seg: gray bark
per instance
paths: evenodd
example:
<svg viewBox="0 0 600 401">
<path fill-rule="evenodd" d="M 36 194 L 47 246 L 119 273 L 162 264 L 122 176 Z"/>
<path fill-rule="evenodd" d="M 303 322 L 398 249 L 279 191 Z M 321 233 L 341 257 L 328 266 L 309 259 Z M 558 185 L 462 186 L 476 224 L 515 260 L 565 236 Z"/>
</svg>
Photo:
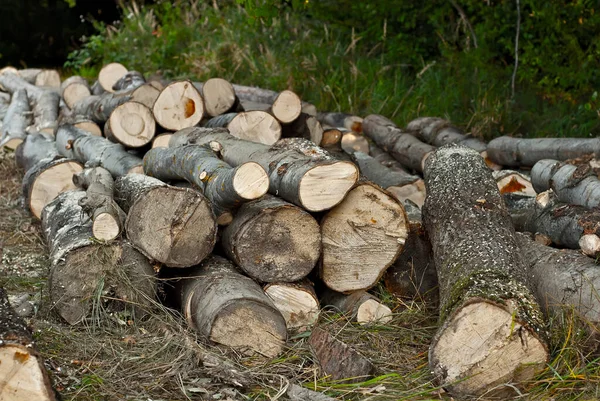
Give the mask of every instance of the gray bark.
<svg viewBox="0 0 600 401">
<path fill-rule="evenodd" d="M 0 86 L 10 93 L 13 94 L 19 90 L 26 90 L 29 102 L 33 105 L 42 94 L 49 90 L 52 91 L 52 89 L 47 88 L 43 89 L 29 83 L 21 78 L 17 75 L 13 73 L 4 73 L 0 75 Z"/>
<path fill-rule="evenodd" d="M 344 294 L 325 288 L 320 294 L 320 302 L 322 307 L 329 307 L 345 314 L 353 321 L 363 324 L 377 323 L 378 321 L 377 317 L 379 317 L 379 323 L 385 323 L 391 320 L 391 310 L 383 305 L 379 299 L 373 295 L 363 290 L 356 291 L 349 294 Z M 375 302 L 383 306 L 378 307 L 385 311 L 385 316 L 369 316 L 369 318 L 374 320 L 363 320 L 359 314 L 361 306 L 368 301 Z"/>
<path fill-rule="evenodd" d="M 400 171 L 395 171 L 387 167 L 380 163 L 372 157 L 362 152 L 355 152 L 352 156 L 353 161 L 359 166 L 361 174 L 371 181 L 385 189 L 389 187 L 396 186 L 401 187 L 413 183 L 421 178 L 415 175 Z"/>
<path fill-rule="evenodd" d="M 301 113 L 299 117 L 289 124 L 282 125 L 282 137 L 286 138 L 293 137 L 298 137 L 308 139 L 318 145 L 320 144 L 323 137 L 323 129 L 320 122 L 316 118 L 305 113 Z"/>
<path fill-rule="evenodd" d="M 60 88 L 60 93 L 62 97 L 62 94 L 66 88 L 67 87 L 72 84 L 75 83 L 81 84 L 87 86 L 89 89 L 89 85 L 86 79 L 80 76 L 74 75 L 62 81 Z"/>
<path fill-rule="evenodd" d="M 371 140 L 369 144 L 369 155 L 386 167 L 394 171 L 398 171 L 408 173 L 405 167 L 399 162 L 395 159 L 387 152 L 382 149 L 378 146 Z"/>
<path fill-rule="evenodd" d="M 110 115 L 115 108 L 132 99 L 128 92 L 120 93 L 110 93 L 106 92 L 101 95 L 93 95 L 82 99 L 73 105 L 72 112 L 75 115 L 80 116 L 84 116 L 93 121 L 99 124 L 103 124 L 109 119 Z"/>
<path fill-rule="evenodd" d="M 115 91 L 119 91 L 123 92 L 127 91 L 131 91 L 146 83 L 144 76 L 140 72 L 134 71 L 129 71 L 114 84 L 112 88 Z"/>
<path fill-rule="evenodd" d="M 34 126 L 36 131 L 41 132 L 54 133 L 57 127 L 57 122 L 59 111 L 60 96 L 58 93 L 51 91 L 44 91 L 36 100 L 33 106 Z"/>
<path fill-rule="evenodd" d="M 59 155 L 55 145 L 54 137 L 48 134 L 37 133 L 28 135 L 15 151 L 16 164 L 26 172 L 41 160 L 47 158 L 54 158 Z"/>
<path fill-rule="evenodd" d="M 360 133 L 362 130 L 362 123 L 363 119 L 357 116 L 345 113 L 335 112 L 319 112 L 316 117 L 322 125 L 337 128 L 345 128 L 351 131 Z"/>
<path fill-rule="evenodd" d="M 4 118 L 1 130 L 0 147 L 7 145 L 16 147 L 19 144 L 13 145 L 16 141 L 22 141 L 27 137 L 26 128 L 30 125 L 32 121 L 29 102 L 28 102 L 26 90 L 18 90 L 13 93 L 10 105 Z M 0 79 L 4 76 L 0 75 Z"/>
<path fill-rule="evenodd" d="M 486 143 L 480 139 L 466 134 L 459 128 L 453 125 L 448 121 L 440 118 L 432 117 L 421 117 L 409 122 L 407 126 L 407 130 L 413 132 L 421 140 L 436 147 L 440 147 L 446 144 L 453 143 L 459 144 L 473 149 L 480 153 L 485 151 L 487 147 Z"/>
</svg>

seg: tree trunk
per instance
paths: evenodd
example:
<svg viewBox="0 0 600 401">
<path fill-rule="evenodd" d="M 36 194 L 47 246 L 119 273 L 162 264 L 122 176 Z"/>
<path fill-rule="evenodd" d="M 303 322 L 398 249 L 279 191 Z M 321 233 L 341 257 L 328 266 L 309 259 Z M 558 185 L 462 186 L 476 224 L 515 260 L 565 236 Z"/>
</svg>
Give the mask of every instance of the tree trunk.
<svg viewBox="0 0 600 401">
<path fill-rule="evenodd" d="M 47 91 L 51 91 L 54 89 L 48 88 L 44 89 L 37 86 L 31 84 L 24 80 L 15 73 L 10 73 L 6 73 L 0 74 L 0 87 L 4 89 L 7 92 L 13 94 L 19 90 L 25 90 L 30 104 L 35 104 L 37 100 L 41 95 Z"/>
<path fill-rule="evenodd" d="M 199 128 L 190 128 L 176 133 L 170 140 L 170 147 L 186 144 L 208 144 L 214 141 L 219 143 L 222 147 L 221 154 L 225 162 L 231 165 L 236 166 L 249 161 L 257 162 L 269 173 L 270 183 L 269 192 L 310 211 L 316 212 L 326 210 L 339 203 L 358 179 L 358 169 L 350 162 L 338 161 L 326 157 L 324 150 L 320 159 L 304 155 L 298 150 L 275 146 L 271 147 L 266 145 L 242 140 L 231 136 L 226 130 Z"/>
<path fill-rule="evenodd" d="M 282 126 L 282 136 L 286 138 L 297 137 L 308 139 L 317 145 L 321 143 L 324 131 L 320 123 L 316 118 L 305 113 L 302 113 L 297 116 L 292 123 Z"/>
<path fill-rule="evenodd" d="M 224 251 L 246 274 L 260 282 L 292 282 L 300 280 L 308 275 L 316 265 L 321 252 L 321 235 L 319 225 L 315 219 L 307 212 L 274 196 L 266 196 L 260 199 L 246 203 L 240 208 L 230 225 L 223 231 L 221 240 Z"/>
<path fill-rule="evenodd" d="M 113 88 L 114 84 L 128 72 L 127 68 L 121 64 L 113 62 L 103 66 L 99 73 L 98 78 L 98 83 L 101 88 L 105 91 L 111 93 L 116 91 Z"/>
<path fill-rule="evenodd" d="M 273 358 L 282 352 L 287 336 L 284 318 L 258 284 L 251 279 L 239 273 L 231 262 L 217 256 L 211 256 L 198 267 L 189 272 L 189 277 L 181 282 L 179 293 L 182 311 L 189 325 L 202 335 L 215 342 L 233 347 L 246 354 L 258 353 Z"/>
<path fill-rule="evenodd" d="M 42 69 L 36 68 L 25 68 L 27 69 L 22 69 L 17 71 L 17 75 L 24 80 L 31 84 L 35 85 L 35 81 L 38 74 L 42 72 Z"/>
<path fill-rule="evenodd" d="M 104 127 L 104 131 L 105 137 L 114 142 L 119 143 L 128 148 L 140 148 L 150 143 L 155 136 L 156 126 L 151 110 L 139 102 L 129 101 L 120 105 L 114 109 Z"/>
<path fill-rule="evenodd" d="M 91 96 L 91 91 L 88 83 L 83 77 L 79 76 L 71 76 L 62 82 L 60 89 L 60 93 L 66 105 L 71 108 L 79 101 L 84 98 Z"/>
<path fill-rule="evenodd" d="M 136 101 L 143 104 L 151 110 L 153 110 L 153 106 L 161 91 L 156 88 L 148 83 L 140 86 L 131 92 L 131 100 Z"/>
<path fill-rule="evenodd" d="M 212 78 L 203 83 L 194 83 L 194 85 L 200 92 L 204 100 L 207 116 L 214 117 L 231 112 L 236 112 L 243 111 L 239 100 L 236 95 L 231 83 L 224 79 L 220 78 Z"/>
<path fill-rule="evenodd" d="M 59 153 L 68 158 L 73 158 L 84 164 L 89 163 L 103 167 L 109 171 L 115 177 L 125 175 L 131 173 L 143 173 L 143 160 L 127 152 L 122 145 L 113 143 L 105 138 L 96 136 L 69 125 L 63 125 L 57 130 L 56 139 L 56 145 Z"/>
<path fill-rule="evenodd" d="M 169 186 L 154 178 L 139 174 L 130 174 L 119 177 L 115 183 L 115 199 L 119 205 L 127 214 L 125 228 L 128 238 L 136 248 L 149 258 L 172 267 L 189 267 L 197 264 L 210 254 L 216 242 L 216 225 L 208 200 L 197 191 Z"/>
<path fill-rule="evenodd" d="M 535 190 L 539 193 L 547 190 L 552 189 L 557 196 L 559 200 L 565 203 L 584 206 L 588 208 L 592 208 L 600 206 L 600 181 L 589 164 L 586 164 L 577 166 L 560 162 L 555 160 L 541 160 L 535 164 L 531 172 L 532 183 Z"/>
<path fill-rule="evenodd" d="M 0 286 L 0 399 L 10 401 L 55 401 L 56 397 L 42 359 L 37 352 L 31 332 L 22 318 L 18 316 L 10 304 L 5 290 Z"/>
<path fill-rule="evenodd" d="M 40 87 L 44 87 L 59 88 L 61 84 L 60 76 L 57 70 L 47 69 L 48 70 L 43 70 L 36 76 L 34 84 Z"/>
<path fill-rule="evenodd" d="M 429 351 L 429 365 L 437 380 L 454 396 L 461 397 L 485 394 L 491 396 L 503 386 L 496 387 L 507 382 L 520 383 L 531 379 L 548 361 L 548 350 L 541 336 L 543 325 L 539 308 L 533 296 L 522 282 L 525 264 L 518 247 L 513 226 L 491 173 L 477 152 L 465 147 L 451 144 L 441 148 L 428 159 L 425 170 L 427 196 L 423 210 L 423 220 L 433 248 L 433 253 L 438 275 L 440 292 L 440 327 L 434 338 Z"/>
<path fill-rule="evenodd" d="M 334 112 L 321 112 L 316 115 L 319 122 L 324 126 L 335 128 L 344 128 L 350 131 L 358 133 L 362 133 L 362 126 L 363 118 L 356 116 L 344 113 Z"/>
<path fill-rule="evenodd" d="M 440 147 L 450 143 L 455 143 L 475 150 L 479 153 L 485 152 L 487 148 L 487 143 L 478 138 L 465 134 L 463 130 L 453 125 L 448 121 L 441 118 L 433 117 L 420 117 L 408 123 L 406 130 L 412 132 L 421 140 L 436 147 Z"/>
<path fill-rule="evenodd" d="M 288 329 L 306 328 L 315 324 L 318 318 L 320 310 L 319 301 L 312 285 L 308 280 L 303 280 L 295 283 L 271 283 L 264 286 L 264 291 L 284 317 Z"/>
<path fill-rule="evenodd" d="M 27 137 L 26 129 L 32 122 L 29 103 L 27 97 L 27 92 L 24 90 L 18 90 L 13 93 L 10 105 L 5 115 L 1 129 L 0 147 L 5 147 L 12 150 L 16 149 L 23 141 Z"/>
<path fill-rule="evenodd" d="M 269 177 L 263 168 L 255 162 L 244 163 L 234 168 L 218 158 L 216 153 L 209 146 L 188 145 L 175 148 L 155 148 L 147 152 L 144 158 L 144 172 L 148 175 L 166 181 L 185 180 L 198 186 L 211 203 L 218 221 L 222 214 L 231 212 L 245 202 L 259 198 L 267 192 L 269 185 Z"/>
<path fill-rule="evenodd" d="M 146 82 L 145 78 L 140 72 L 136 71 L 129 71 L 123 75 L 114 83 L 112 87 L 113 91 L 117 92 L 132 91 L 145 84 Z"/>
<path fill-rule="evenodd" d="M 45 207 L 42 216 L 42 230 L 49 248 L 52 267 L 49 282 L 49 292 L 53 307 L 62 318 L 70 324 L 76 324 L 88 318 L 96 318 L 100 307 L 110 311 L 120 311 L 125 310 L 137 318 L 147 313 L 152 305 L 156 289 L 154 271 L 146 259 L 125 242 L 103 245 L 93 240 L 92 223 L 79 205 L 79 201 L 86 196 L 84 191 L 70 191 L 62 193 Z"/>
<path fill-rule="evenodd" d="M 83 98 L 74 104 L 72 108 L 72 114 L 76 116 L 82 116 L 99 124 L 104 124 L 109 118 L 112 112 L 120 105 L 131 100 L 130 94 L 124 93 L 117 94 L 108 92 L 101 95 L 94 95 Z"/>
<path fill-rule="evenodd" d="M 97 123 L 84 116 L 80 116 L 74 115 L 70 113 L 66 114 L 62 112 L 59 115 L 58 126 L 71 125 L 76 128 L 86 131 L 91 134 L 97 136 L 102 136 L 102 131 Z"/>
<path fill-rule="evenodd" d="M 402 205 L 392 196 L 370 182 L 359 182 L 348 194 L 340 204 L 328 212 L 321 221 L 321 227 L 323 247 L 320 275 L 324 283 L 333 290 L 346 293 L 358 290 L 372 288 L 379 280 L 385 271 L 396 259 L 402 250 L 408 235 L 408 221 Z"/>
<path fill-rule="evenodd" d="M 363 122 L 363 130 L 364 134 L 371 138 L 379 146 L 397 160 L 403 165 L 411 169 L 422 173 L 425 160 L 429 154 L 436 149 L 432 146 L 422 142 L 412 135 L 405 133 L 401 130 L 392 122 L 384 117 L 377 115 L 368 115 Z"/>
<path fill-rule="evenodd" d="M 34 125 L 34 129 L 38 132 L 54 134 L 57 128 L 57 122 L 59 111 L 60 96 L 58 93 L 49 91 L 44 91 L 37 99 L 33 106 Z"/>
<path fill-rule="evenodd" d="M 205 123 L 204 126 L 210 128 L 227 128 L 232 136 L 253 142 L 271 145 L 281 138 L 282 130 L 281 126 L 277 120 L 267 112 L 257 111 L 248 111 L 250 112 L 232 113 L 225 114 L 213 118 Z"/>
<path fill-rule="evenodd" d="M 326 288 L 321 294 L 320 299 L 323 307 L 327 306 L 332 307 L 343 313 L 348 314 L 351 319 L 361 325 L 376 324 L 385 324 L 392 320 L 392 311 L 386 306 L 376 297 L 362 290 L 355 291 L 347 295 L 342 293 L 336 292 Z"/>
<path fill-rule="evenodd" d="M 167 130 L 174 131 L 197 125 L 202 119 L 205 107 L 202 97 L 198 91 L 190 81 L 177 81 L 170 84 L 164 88 L 154 102 L 152 110 L 157 123 Z"/>
<path fill-rule="evenodd" d="M 26 172 L 37 163 L 44 158 L 53 158 L 59 155 L 55 145 L 54 137 L 51 135 L 38 133 L 28 135 L 23 142 L 19 145 L 15 151 L 15 160 L 17 165 Z"/>
<path fill-rule="evenodd" d="M 600 138 L 534 138 L 528 139 L 503 136 L 494 139 L 488 143 L 488 157 L 494 162 L 506 166 L 532 166 L 542 159 L 553 159 L 561 161 L 572 159 L 590 154 L 600 155 Z"/>
<path fill-rule="evenodd" d="M 79 200 L 79 205 L 86 214 L 90 217 L 93 222 L 92 227 L 92 232 L 95 238 L 102 241 L 111 241 L 117 238 L 121 234 L 126 215 L 116 203 L 113 198 L 114 183 L 113 178 L 108 170 L 100 167 L 86 169 L 78 173 L 73 175 L 73 182 L 79 187 L 86 190 L 86 195 Z"/>
<path fill-rule="evenodd" d="M 493 171 L 493 178 L 496 180 L 500 194 L 511 193 L 515 193 L 530 196 L 535 196 L 536 192 L 533 187 L 530 177 L 516 171 L 510 170 Z"/>
<path fill-rule="evenodd" d="M 353 161 L 357 164 L 362 175 L 369 180 L 385 189 L 401 201 L 408 199 L 416 203 L 419 207 L 422 206 L 425 199 L 425 188 L 424 181 L 419 177 L 403 171 L 394 171 L 380 163 L 376 160 L 368 155 L 361 152 L 355 152 L 352 156 Z"/>
</svg>

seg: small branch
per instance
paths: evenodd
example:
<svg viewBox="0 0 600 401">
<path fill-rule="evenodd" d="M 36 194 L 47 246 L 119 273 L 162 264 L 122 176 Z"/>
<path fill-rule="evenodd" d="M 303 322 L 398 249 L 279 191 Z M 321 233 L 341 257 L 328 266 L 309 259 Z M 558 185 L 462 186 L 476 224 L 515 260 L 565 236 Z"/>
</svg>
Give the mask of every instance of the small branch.
<svg viewBox="0 0 600 401">
<path fill-rule="evenodd" d="M 474 48 L 478 48 L 477 38 L 471 24 L 470 23 L 463 9 L 453 0 L 449 1 L 457 11 L 461 17 L 461 18 L 469 30 L 471 34 L 473 40 L 473 44 Z"/>
<path fill-rule="evenodd" d="M 518 51 L 520 31 L 520 22 L 521 18 L 520 5 L 520 0 L 516 0 L 517 10 L 517 24 L 515 40 L 515 63 L 511 81 L 511 99 L 513 99 L 515 94 L 515 83 L 518 66 Z"/>
</svg>

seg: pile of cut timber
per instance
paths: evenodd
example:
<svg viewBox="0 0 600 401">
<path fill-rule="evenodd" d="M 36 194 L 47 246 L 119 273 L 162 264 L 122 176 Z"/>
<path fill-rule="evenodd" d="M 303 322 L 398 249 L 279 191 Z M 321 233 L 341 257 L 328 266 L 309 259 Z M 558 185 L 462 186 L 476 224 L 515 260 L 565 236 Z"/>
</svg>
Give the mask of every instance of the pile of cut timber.
<svg viewBox="0 0 600 401">
<path fill-rule="evenodd" d="M 385 324 L 394 317 L 389 307 L 368 291 L 381 281 L 398 298 L 420 298 L 440 305 L 440 327 L 430 347 L 430 368 L 440 384 L 455 396 L 503 395 L 533 377 L 549 360 L 543 315 L 561 313 L 564 304 L 581 314 L 590 325 L 600 323 L 600 303 L 595 295 L 598 278 L 594 261 L 575 251 L 552 249 L 547 244 L 582 250 L 588 256 L 600 254 L 600 182 L 588 164 L 575 165 L 569 160 L 600 152 L 598 139 L 532 140 L 503 137 L 487 143 L 440 118 L 421 117 L 400 128 L 384 116 L 321 112 L 288 89 L 281 92 L 232 84 L 218 77 L 200 83 L 184 80 L 169 82 L 147 81 L 142 74 L 115 62 L 104 66 L 94 84 L 77 75 L 61 81 L 53 71 L 4 69 L 0 74 L 0 146 L 15 150 L 17 163 L 23 170 L 23 203 L 41 223 L 52 261 L 49 291 L 54 310 L 70 325 L 90 320 L 92 298 L 100 292 L 105 309 L 124 311 L 137 318 L 153 311 L 158 277 L 165 283 L 160 300 L 179 308 L 189 325 L 211 341 L 237 348 L 242 353 L 275 357 L 284 350 L 289 330 L 312 330 L 309 343 L 325 375 L 351 380 L 376 374 L 375 366 L 354 349 L 317 326 L 320 307 L 336 309 L 358 324 Z M 51 400 L 37 362 L 23 367 L 31 373 L 30 391 Z M 569 283 L 578 283 L 576 298 Z M 336 364 L 343 357 L 354 364 Z M 532 235 L 515 234 L 515 228 Z"/>
</svg>

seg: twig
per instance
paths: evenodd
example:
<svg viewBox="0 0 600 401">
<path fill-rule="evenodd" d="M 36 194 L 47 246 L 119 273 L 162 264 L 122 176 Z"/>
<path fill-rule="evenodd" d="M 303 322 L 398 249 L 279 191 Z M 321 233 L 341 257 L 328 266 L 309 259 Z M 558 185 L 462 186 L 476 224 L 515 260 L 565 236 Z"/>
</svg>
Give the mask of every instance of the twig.
<svg viewBox="0 0 600 401">
<path fill-rule="evenodd" d="M 515 91 L 515 83 L 518 66 L 518 48 L 519 44 L 520 26 L 521 13 L 520 12 L 520 0 L 516 0 L 517 10 L 517 24 L 515 40 L 515 63 L 511 81 L 511 99 L 515 98 L 514 97 Z"/>
<path fill-rule="evenodd" d="M 468 28 L 471 34 L 473 40 L 473 44 L 474 48 L 478 48 L 477 38 L 473 29 L 463 9 L 453 0 L 449 1 L 457 11 Z"/>
</svg>

